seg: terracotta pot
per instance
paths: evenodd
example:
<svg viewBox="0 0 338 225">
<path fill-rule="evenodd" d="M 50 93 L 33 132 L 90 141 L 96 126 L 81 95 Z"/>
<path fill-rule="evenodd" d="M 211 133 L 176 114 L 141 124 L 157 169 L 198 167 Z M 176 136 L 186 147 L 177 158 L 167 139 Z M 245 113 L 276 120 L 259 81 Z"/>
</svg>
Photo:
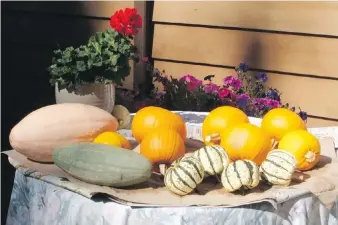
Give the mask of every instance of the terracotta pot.
<svg viewBox="0 0 338 225">
<path fill-rule="evenodd" d="M 75 90 L 63 89 L 59 90 L 57 83 L 55 86 L 55 95 L 57 104 L 64 103 L 80 103 L 95 106 L 104 110 L 110 113 L 112 113 L 115 102 L 115 84 L 87 84 L 81 86 Z"/>
</svg>

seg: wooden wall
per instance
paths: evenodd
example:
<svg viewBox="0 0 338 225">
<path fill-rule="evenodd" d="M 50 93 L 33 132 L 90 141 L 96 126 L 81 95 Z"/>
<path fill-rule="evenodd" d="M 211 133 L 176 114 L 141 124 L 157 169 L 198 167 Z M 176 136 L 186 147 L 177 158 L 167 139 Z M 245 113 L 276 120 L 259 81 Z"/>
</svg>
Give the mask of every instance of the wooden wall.
<svg viewBox="0 0 338 225">
<path fill-rule="evenodd" d="M 338 125 L 338 74 L 337 70 L 338 46 L 338 2 L 205 2 L 198 1 L 176 2 L 155 1 L 153 15 L 154 31 L 152 55 L 155 61 L 155 67 L 177 77 L 188 73 L 200 78 L 210 74 L 216 74 L 216 82 L 221 82 L 224 77 L 234 72 L 233 67 L 245 61 L 254 72 L 260 71 L 267 72 L 269 79 L 268 85 L 279 89 L 282 93 L 282 101 L 300 107 L 309 113 L 308 126 L 331 126 Z"/>
<path fill-rule="evenodd" d="M 1 2 L 1 14 L 2 70 L 2 150 L 9 149 L 8 135 L 11 128 L 28 113 L 38 108 L 46 105 L 55 103 L 54 90 L 49 84 L 49 78 L 46 70 L 51 63 L 53 50 L 57 48 L 57 44 L 62 48 L 69 46 L 77 46 L 86 43 L 89 37 L 99 31 L 103 31 L 110 28 L 109 18 L 116 10 L 128 7 L 134 7 L 134 1 L 123 1 L 91 2 L 85 1 L 63 2 L 18 2 L 15 1 L 11 2 Z M 131 74 L 127 79 L 125 87 L 132 88 L 133 82 L 133 75 Z"/>
</svg>

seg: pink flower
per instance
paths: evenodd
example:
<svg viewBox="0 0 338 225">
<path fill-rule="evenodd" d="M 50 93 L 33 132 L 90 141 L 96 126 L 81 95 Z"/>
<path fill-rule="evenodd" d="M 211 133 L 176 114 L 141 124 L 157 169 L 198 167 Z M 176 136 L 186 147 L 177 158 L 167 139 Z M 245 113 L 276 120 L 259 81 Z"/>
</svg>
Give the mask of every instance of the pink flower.
<svg viewBox="0 0 338 225">
<path fill-rule="evenodd" d="M 202 81 L 199 80 L 193 76 L 188 74 L 184 75 L 181 79 L 180 77 L 180 81 L 186 82 L 187 86 L 187 89 L 190 91 L 194 91 L 201 86 L 202 86 Z"/>
<path fill-rule="evenodd" d="M 142 60 L 144 62 L 148 62 L 149 60 L 149 58 L 147 57 L 143 57 Z"/>
<path fill-rule="evenodd" d="M 223 81 L 224 85 L 229 86 L 227 87 L 232 87 L 234 89 L 240 89 L 241 87 L 241 81 L 237 78 L 232 75 L 230 76 L 225 77 Z"/>
<path fill-rule="evenodd" d="M 208 82 L 210 83 L 204 85 L 204 89 L 205 93 L 217 93 L 219 89 L 219 86 L 211 82 Z"/>
<path fill-rule="evenodd" d="M 227 89 L 225 88 L 222 88 L 218 93 L 219 98 L 223 99 L 229 95 L 230 93 L 231 92 Z"/>
<path fill-rule="evenodd" d="M 267 98 L 256 98 L 255 101 L 254 100 L 256 106 L 261 109 L 265 107 L 263 106 L 266 106 L 271 109 L 274 108 L 276 108 L 280 106 L 280 102 L 276 100 Z"/>
</svg>

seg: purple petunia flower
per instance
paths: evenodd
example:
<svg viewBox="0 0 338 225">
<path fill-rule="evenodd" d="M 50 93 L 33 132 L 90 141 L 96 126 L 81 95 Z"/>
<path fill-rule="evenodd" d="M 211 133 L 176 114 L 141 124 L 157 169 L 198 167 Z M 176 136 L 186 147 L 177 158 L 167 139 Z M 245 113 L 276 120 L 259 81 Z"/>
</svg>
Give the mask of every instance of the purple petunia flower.
<svg viewBox="0 0 338 225">
<path fill-rule="evenodd" d="M 248 94 L 245 93 L 243 94 L 238 95 L 236 99 L 236 103 L 239 107 L 243 109 L 244 108 L 248 105 L 249 101 L 250 98 Z"/>
<path fill-rule="evenodd" d="M 245 63 L 240 63 L 239 68 L 241 71 L 245 72 L 249 71 L 247 70 L 249 69 L 247 64 Z"/>
<path fill-rule="evenodd" d="M 240 80 L 237 78 L 231 75 L 232 76 L 228 76 L 223 79 L 224 86 L 225 85 L 229 87 L 231 87 L 236 90 L 240 89 L 242 86 L 241 80 Z"/>
<path fill-rule="evenodd" d="M 268 78 L 265 73 L 262 72 L 258 74 L 257 73 L 256 77 L 258 80 L 262 80 L 263 82 L 267 82 Z"/>
<path fill-rule="evenodd" d="M 307 119 L 307 113 L 303 111 L 301 111 L 298 113 L 299 115 L 302 119 L 302 120 L 306 121 Z"/>
<path fill-rule="evenodd" d="M 279 93 L 276 89 L 270 88 L 266 91 L 266 96 L 271 99 L 273 99 L 279 101 L 280 101 L 280 95 Z"/>
</svg>

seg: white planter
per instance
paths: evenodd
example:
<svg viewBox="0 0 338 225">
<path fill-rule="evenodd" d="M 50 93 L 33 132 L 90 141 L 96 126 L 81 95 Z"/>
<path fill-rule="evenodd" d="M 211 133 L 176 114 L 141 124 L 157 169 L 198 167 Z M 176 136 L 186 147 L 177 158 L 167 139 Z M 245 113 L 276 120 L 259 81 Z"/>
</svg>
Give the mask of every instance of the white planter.
<svg viewBox="0 0 338 225">
<path fill-rule="evenodd" d="M 57 104 L 64 103 L 79 103 L 91 105 L 95 106 L 104 110 L 110 113 L 112 113 L 115 102 L 115 84 L 88 84 L 80 86 L 77 90 L 71 90 L 63 89 L 59 90 L 57 84 L 55 86 L 55 95 Z"/>
</svg>

